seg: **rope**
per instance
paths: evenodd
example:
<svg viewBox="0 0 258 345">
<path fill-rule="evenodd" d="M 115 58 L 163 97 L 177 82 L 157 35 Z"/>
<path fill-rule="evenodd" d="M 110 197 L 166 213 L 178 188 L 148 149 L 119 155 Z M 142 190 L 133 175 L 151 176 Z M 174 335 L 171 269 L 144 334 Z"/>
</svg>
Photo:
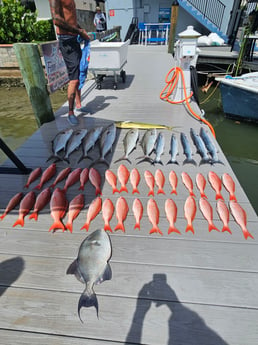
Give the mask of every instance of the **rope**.
<svg viewBox="0 0 258 345">
<path fill-rule="evenodd" d="M 160 98 L 172 104 L 179 104 L 185 102 L 186 102 L 187 107 L 190 112 L 192 116 L 206 124 L 210 129 L 214 137 L 216 138 L 214 129 L 210 123 L 210 122 L 204 119 L 200 116 L 194 112 L 190 105 L 189 100 L 192 96 L 193 94 L 192 90 L 189 96 L 187 94 L 185 82 L 183 70 L 179 67 L 175 67 L 170 70 L 167 74 L 165 79 L 166 85 L 163 89 L 160 94 Z M 178 82 L 179 78 L 180 75 L 183 83 L 183 87 L 184 93 L 185 98 L 181 100 L 177 101 L 172 101 L 170 98 Z M 173 75 L 170 77 L 171 73 Z"/>
</svg>

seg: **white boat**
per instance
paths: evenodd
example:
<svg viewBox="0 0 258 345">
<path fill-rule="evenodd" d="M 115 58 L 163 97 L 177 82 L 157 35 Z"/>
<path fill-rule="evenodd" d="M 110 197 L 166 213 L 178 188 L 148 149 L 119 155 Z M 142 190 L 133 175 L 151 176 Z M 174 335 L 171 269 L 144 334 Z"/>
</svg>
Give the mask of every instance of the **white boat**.
<svg viewBox="0 0 258 345">
<path fill-rule="evenodd" d="M 228 75 L 223 78 L 217 77 L 216 80 L 220 82 L 220 87 L 223 109 L 224 112 L 227 116 L 240 119 L 258 122 L 258 72 L 254 72 L 250 73 L 247 73 L 237 77 L 233 77 Z"/>
</svg>

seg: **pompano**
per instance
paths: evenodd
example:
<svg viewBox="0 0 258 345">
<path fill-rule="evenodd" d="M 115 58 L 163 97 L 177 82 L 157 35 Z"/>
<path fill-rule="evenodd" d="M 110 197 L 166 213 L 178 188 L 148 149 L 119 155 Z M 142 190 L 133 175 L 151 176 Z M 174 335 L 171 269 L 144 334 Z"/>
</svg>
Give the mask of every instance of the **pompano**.
<svg viewBox="0 0 258 345">
<path fill-rule="evenodd" d="M 156 142 L 156 145 L 155 150 L 156 156 L 154 160 L 154 163 L 158 163 L 162 165 L 163 165 L 163 162 L 161 160 L 161 156 L 164 152 L 165 142 L 165 137 L 163 133 L 161 131 L 158 135 Z"/>
<path fill-rule="evenodd" d="M 123 140 L 124 150 L 124 155 L 113 163 L 116 163 L 122 160 L 127 160 L 131 165 L 131 162 L 128 157 L 131 152 L 136 148 L 137 142 L 139 138 L 139 132 L 137 128 L 133 128 L 127 132 Z"/>
<path fill-rule="evenodd" d="M 202 138 L 205 145 L 208 151 L 212 158 L 211 163 L 212 164 L 218 163 L 223 164 L 224 164 L 223 162 L 219 160 L 218 155 L 218 154 L 217 150 L 208 133 L 203 127 L 201 127 L 200 132 L 200 137 Z"/>
<path fill-rule="evenodd" d="M 211 159 L 209 157 L 207 149 L 202 139 L 199 135 L 198 136 L 192 127 L 190 130 L 190 134 L 194 144 L 196 147 L 197 153 L 200 154 L 201 158 L 199 165 L 205 164 L 209 164 L 211 163 Z"/>
<path fill-rule="evenodd" d="M 98 126 L 98 127 L 93 128 L 88 132 L 83 140 L 82 147 L 83 152 L 81 156 L 78 161 L 78 163 L 82 160 L 88 158 L 92 160 L 92 159 L 89 155 L 88 157 L 88 152 L 93 148 L 99 138 L 103 128 L 102 126 Z"/>
<path fill-rule="evenodd" d="M 191 148 L 190 143 L 187 137 L 182 131 L 180 137 L 186 159 L 184 160 L 183 164 L 190 163 L 196 166 L 197 165 L 195 161 L 192 157 L 192 152 Z"/>
<path fill-rule="evenodd" d="M 178 149 L 178 142 L 176 137 L 175 134 L 172 134 L 170 144 L 170 150 L 169 152 L 171 156 L 171 159 L 166 163 L 169 164 L 178 164 L 177 159 L 176 161 L 176 156 L 179 154 Z"/>
<path fill-rule="evenodd" d="M 83 140 L 87 133 L 87 129 L 80 129 L 76 131 L 75 131 L 72 136 L 68 143 L 65 155 L 63 158 L 63 160 L 67 161 L 69 164 L 69 157 L 74 151 L 78 150 L 81 145 Z"/>
<path fill-rule="evenodd" d="M 138 157 L 137 159 L 143 158 L 142 160 L 137 163 L 138 164 L 144 161 L 148 161 L 152 163 L 154 163 L 153 159 L 150 156 L 154 149 L 155 144 L 157 137 L 157 133 L 156 128 L 154 128 L 146 131 L 142 139 L 141 144 L 144 154 L 144 156 L 142 157 Z"/>
<path fill-rule="evenodd" d="M 59 152 L 66 149 L 67 144 L 73 133 L 73 130 L 71 129 L 66 129 L 56 134 L 56 135 L 52 141 L 52 155 L 46 160 L 48 161 L 53 158 L 57 158 L 59 161 L 60 157 L 58 155 Z"/>
<path fill-rule="evenodd" d="M 116 121 L 115 124 L 117 128 L 124 128 L 131 129 L 129 128 L 147 129 L 151 129 L 155 128 L 160 129 L 166 129 L 171 130 L 174 128 L 166 125 L 155 124 L 138 122 L 128 121 Z"/>
<path fill-rule="evenodd" d="M 110 280 L 112 277 L 112 272 L 109 263 L 112 253 L 111 241 L 107 233 L 102 229 L 98 229 L 85 238 L 85 239 L 81 244 L 79 250 L 77 259 L 74 260 L 67 270 L 66 274 L 74 274 L 78 280 L 86 285 L 85 289 L 81 295 L 78 305 L 78 314 L 81 322 L 83 322 L 80 315 L 80 311 L 82 307 L 89 307 L 94 306 L 96 309 L 98 317 L 98 302 L 97 297 L 93 289 L 94 284 L 99 284 L 106 280 Z"/>
</svg>

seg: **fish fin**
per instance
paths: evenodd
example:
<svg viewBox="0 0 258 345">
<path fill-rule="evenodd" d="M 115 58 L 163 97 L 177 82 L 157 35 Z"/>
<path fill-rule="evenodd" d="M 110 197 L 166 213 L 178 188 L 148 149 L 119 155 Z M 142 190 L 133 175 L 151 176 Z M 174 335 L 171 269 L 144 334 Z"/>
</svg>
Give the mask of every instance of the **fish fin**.
<svg viewBox="0 0 258 345">
<path fill-rule="evenodd" d="M 201 197 L 204 198 L 208 199 L 205 193 L 201 193 Z"/>
<path fill-rule="evenodd" d="M 136 193 L 140 194 L 140 193 L 137 187 L 135 187 L 134 189 L 133 187 L 132 194 Z"/>
<path fill-rule="evenodd" d="M 82 276 L 79 270 L 78 265 L 77 259 L 75 259 L 70 265 L 67 270 L 66 272 L 67 276 L 69 274 L 74 275 L 77 279 L 79 281 L 82 283 L 85 283 L 85 281 Z"/>
<path fill-rule="evenodd" d="M 113 279 L 112 278 L 112 272 L 111 267 L 109 263 L 107 263 L 105 270 L 101 277 L 98 277 L 100 278 L 96 280 L 95 284 L 100 284 L 104 281 Z"/>
<path fill-rule="evenodd" d="M 62 229 L 63 231 L 67 229 L 65 227 L 61 220 L 58 221 L 54 222 L 50 228 L 49 227 L 49 232 L 52 230 L 58 229 Z"/>
<path fill-rule="evenodd" d="M 86 222 L 81 228 L 80 230 L 86 229 L 84 230 L 88 231 L 89 229 L 89 223 Z"/>
<path fill-rule="evenodd" d="M 105 224 L 104 226 L 104 230 L 107 231 L 113 232 L 112 231 L 112 230 L 109 224 Z"/>
<path fill-rule="evenodd" d="M 170 194 L 174 194 L 177 195 L 177 191 L 174 189 L 173 189 Z"/>
<path fill-rule="evenodd" d="M 117 192 L 118 194 L 119 192 L 119 191 L 116 186 L 115 188 L 114 186 L 113 190 L 112 194 L 113 192 L 113 194 Z"/>
<path fill-rule="evenodd" d="M 210 233 L 212 230 L 215 230 L 219 232 L 221 231 L 212 223 L 213 224 L 209 224 L 208 230 L 209 230 Z"/>
<path fill-rule="evenodd" d="M 150 195 L 154 196 L 154 191 L 152 190 L 150 190 L 148 194 L 149 197 Z"/>
<path fill-rule="evenodd" d="M 98 195 L 102 195 L 101 189 L 98 187 L 96 187 L 95 195 L 97 196 Z"/>
<path fill-rule="evenodd" d="M 171 159 L 167 162 L 167 166 L 169 164 L 175 164 L 179 165 L 179 163 L 175 160 L 171 160 Z"/>
<path fill-rule="evenodd" d="M 216 164 L 220 164 L 225 165 L 222 161 L 218 160 L 211 160 L 211 163 L 212 165 Z"/>
<path fill-rule="evenodd" d="M 232 233 L 229 227 L 225 225 L 224 227 L 223 225 L 222 232 L 228 231 L 226 232 L 229 232 L 231 235 Z"/>
<path fill-rule="evenodd" d="M 67 157 L 68 158 L 64 157 L 63 160 L 64 161 L 68 163 L 69 165 L 70 163 L 69 158 Z"/>
<path fill-rule="evenodd" d="M 139 229 L 140 231 L 140 223 L 138 222 L 136 222 L 134 228 L 135 229 Z"/>
<path fill-rule="evenodd" d="M 93 158 L 87 155 L 85 155 L 87 156 L 83 155 L 78 159 L 77 164 L 81 162 L 83 159 L 87 159 L 87 158 L 93 161 Z"/>
<path fill-rule="evenodd" d="M 85 290 L 81 296 L 78 305 L 78 315 L 82 323 L 84 323 L 83 322 L 80 315 L 80 309 L 83 307 L 89 307 L 93 306 L 96 308 L 97 316 L 98 318 L 98 301 L 96 295 L 92 289 L 92 292 L 90 293 L 86 291 L 88 290 Z"/>
<path fill-rule="evenodd" d="M 121 231 L 125 232 L 125 230 L 124 226 L 122 222 L 119 222 L 114 229 L 115 231 L 119 230 L 123 230 Z"/>
<path fill-rule="evenodd" d="M 100 158 L 96 160 L 90 164 L 88 168 L 89 168 L 89 169 L 95 165 L 100 164 L 98 163 L 102 163 L 108 166 L 109 168 L 110 164 L 105 158 Z"/>
<path fill-rule="evenodd" d="M 186 158 L 183 162 L 183 166 L 185 164 L 194 164 L 192 165 L 197 166 L 197 164 L 195 160 L 194 159 L 190 159 Z"/>
<path fill-rule="evenodd" d="M 237 201 L 237 200 L 234 194 L 233 194 L 231 195 L 230 196 L 230 200 L 232 200 Z"/>
<path fill-rule="evenodd" d="M 126 186 L 122 186 L 119 192 L 120 194 L 123 190 L 124 191 L 128 193 L 128 190 Z"/>
<path fill-rule="evenodd" d="M 0 218 L 2 220 L 5 218 L 6 214 L 7 213 L 5 213 L 1 215 Z"/>
<path fill-rule="evenodd" d="M 17 219 L 17 220 L 13 225 L 14 228 L 16 225 L 21 225 L 23 228 L 24 224 L 24 219 Z"/>
<path fill-rule="evenodd" d="M 157 192 L 157 194 L 166 194 L 162 188 L 159 188 Z"/>
<path fill-rule="evenodd" d="M 224 199 L 220 192 L 216 194 L 216 200 L 220 199 L 223 200 L 224 200 Z"/>
<path fill-rule="evenodd" d="M 153 227 L 150 231 L 149 234 L 155 233 L 159 233 L 159 234 L 163 235 L 162 231 L 157 227 Z"/>
<path fill-rule="evenodd" d="M 84 185 L 80 185 L 79 190 L 84 190 Z"/>
<path fill-rule="evenodd" d="M 132 164 L 129 158 L 125 156 L 122 156 L 122 157 L 118 159 L 115 161 L 113 162 L 116 163 L 120 161 L 126 160 L 127 161 L 131 164 Z"/>
<path fill-rule="evenodd" d="M 146 156 L 141 160 L 139 161 L 135 164 L 139 164 L 146 161 L 146 162 L 150 162 L 151 164 L 155 164 L 153 159 L 151 157 L 147 156 Z M 139 157 L 137 158 L 142 158 L 140 157 Z"/>
<path fill-rule="evenodd" d="M 203 165 L 204 164 L 212 164 L 211 159 L 207 158 L 205 159 L 201 159 L 201 162 L 200 160 L 199 166 Z"/>
<path fill-rule="evenodd" d="M 33 212 L 29 217 L 29 219 L 33 219 L 34 218 L 37 222 L 38 218 L 38 213 L 37 212 Z"/>
<path fill-rule="evenodd" d="M 42 184 L 40 183 L 33 188 L 39 190 L 42 188 Z"/>
<path fill-rule="evenodd" d="M 67 223 L 65 226 L 66 229 L 70 231 L 71 234 L 73 231 L 73 224 L 71 223 Z"/>
<path fill-rule="evenodd" d="M 190 194 L 191 196 L 196 197 L 196 194 L 195 196 L 194 192 L 191 191 Z"/>
<path fill-rule="evenodd" d="M 254 238 L 251 234 L 246 228 L 245 231 L 243 231 L 244 236 L 247 241 L 248 236 L 249 238 L 250 236 L 253 240 Z"/>
<path fill-rule="evenodd" d="M 168 234 L 169 234 L 173 232 L 180 234 L 182 233 L 177 229 L 177 228 L 173 226 L 174 227 L 170 226 L 168 230 Z"/>
<path fill-rule="evenodd" d="M 194 235 L 195 232 L 192 224 L 190 225 L 188 224 L 185 231 L 186 232 L 191 231 Z"/>
<path fill-rule="evenodd" d="M 152 164 L 155 165 L 155 163 L 160 164 L 163 166 L 164 165 L 162 161 L 161 160 L 157 160 L 155 159 Z"/>
</svg>

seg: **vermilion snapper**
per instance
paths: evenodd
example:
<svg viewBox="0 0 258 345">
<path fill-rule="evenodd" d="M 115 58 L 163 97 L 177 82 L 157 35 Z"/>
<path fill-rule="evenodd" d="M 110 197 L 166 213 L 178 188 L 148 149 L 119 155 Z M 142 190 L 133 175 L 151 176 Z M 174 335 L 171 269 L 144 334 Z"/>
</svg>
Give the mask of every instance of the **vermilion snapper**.
<svg viewBox="0 0 258 345">
<path fill-rule="evenodd" d="M 83 194 L 79 194 L 73 198 L 69 204 L 68 213 L 68 217 L 66 225 L 65 224 L 66 229 L 68 229 L 72 234 L 73 228 L 73 222 L 79 214 L 82 209 L 83 209 L 84 205 L 84 196 Z"/>
<path fill-rule="evenodd" d="M 113 215 L 114 211 L 114 206 L 111 200 L 106 198 L 102 205 L 102 215 L 104 222 L 104 230 L 112 232 L 111 226 L 110 225 L 110 221 Z"/>
<path fill-rule="evenodd" d="M 213 220 L 213 211 L 212 207 L 208 201 L 208 200 L 204 198 L 200 198 L 199 202 L 199 206 L 202 213 L 204 217 L 208 222 L 208 228 L 209 232 L 213 230 L 219 231 L 219 229 L 214 225 Z"/>
<path fill-rule="evenodd" d="M 156 184 L 158 187 L 157 195 L 158 194 L 165 194 L 164 190 L 163 189 L 165 182 L 165 177 L 162 171 L 163 170 L 157 169 L 155 172 L 155 180 Z"/>
<path fill-rule="evenodd" d="M 244 236 L 246 240 L 250 236 L 253 240 L 254 238 L 247 229 L 246 224 L 247 226 L 247 218 L 245 210 L 237 202 L 233 200 L 230 200 L 229 202 L 230 210 L 234 218 L 237 223 L 241 228 Z"/>
<path fill-rule="evenodd" d="M 66 200 L 65 192 L 59 188 L 56 188 L 52 194 L 50 201 L 50 205 L 51 215 L 54 220 L 54 222 L 50 228 L 49 227 L 49 231 L 53 230 L 54 232 L 56 229 L 60 229 L 64 231 L 66 230 L 66 229 L 62 221 L 65 215 L 67 209 L 68 203 L 67 198 Z"/>
<path fill-rule="evenodd" d="M 113 194 L 117 192 L 119 193 L 119 190 L 117 188 L 117 178 L 115 174 L 111 170 L 107 169 L 105 172 L 105 178 L 108 183 L 109 183 L 112 188 L 112 192 Z"/>
<path fill-rule="evenodd" d="M 140 221 L 142 217 L 143 213 L 143 206 L 141 202 L 138 198 L 135 198 L 132 207 L 133 212 L 136 222 L 134 228 L 135 229 L 137 229 L 137 227 L 140 231 Z"/>
<path fill-rule="evenodd" d="M 99 172 L 99 171 L 92 167 L 91 167 L 89 171 L 89 179 L 91 183 L 95 188 L 95 192 L 96 196 L 98 195 L 102 195 L 101 188 L 101 176 Z"/>
<path fill-rule="evenodd" d="M 149 233 L 151 234 L 154 233 L 158 233 L 162 235 L 163 235 L 162 231 L 160 230 L 158 226 L 159 220 L 159 210 L 157 205 L 154 199 L 152 199 L 152 198 L 148 200 L 147 207 L 147 213 L 150 221 L 153 227 L 152 228 Z"/>
<path fill-rule="evenodd" d="M 118 222 L 114 230 L 121 230 L 124 232 L 125 232 L 124 221 L 126 219 L 129 209 L 128 205 L 125 199 L 126 198 L 120 197 L 117 199 L 116 206 L 116 217 L 118 221 Z"/>
<path fill-rule="evenodd" d="M 27 193 L 21 201 L 19 211 L 19 216 L 17 220 L 13 225 L 14 228 L 17 225 L 21 225 L 23 228 L 24 224 L 24 219 L 25 217 L 33 207 L 35 203 L 36 197 L 35 193 L 36 192 L 32 191 L 28 193 Z"/>
<path fill-rule="evenodd" d="M 190 231 L 194 234 L 195 233 L 194 230 L 193 225 L 192 223 L 195 217 L 197 208 L 196 207 L 196 203 L 194 198 L 190 195 L 189 195 L 185 202 L 184 207 L 184 214 L 187 221 L 187 226 L 185 231 L 187 232 Z"/>
<path fill-rule="evenodd" d="M 40 182 L 35 188 L 40 190 L 44 184 L 52 178 L 56 173 L 56 165 L 57 164 L 53 163 L 44 171 L 41 177 Z"/>
<path fill-rule="evenodd" d="M 135 168 L 131 170 L 130 177 L 130 181 L 133 188 L 132 193 L 132 194 L 137 193 L 139 194 L 139 191 L 137 187 L 138 187 L 140 180 L 140 174 L 137 168 Z"/>
<path fill-rule="evenodd" d="M 54 182 L 50 187 L 54 188 L 56 185 L 58 183 L 65 179 L 69 174 L 71 171 L 71 167 L 66 167 L 68 168 L 65 168 L 62 170 L 60 172 L 57 176 Z"/>
<path fill-rule="evenodd" d="M 223 184 L 228 192 L 229 192 L 230 196 L 230 200 L 234 200 L 237 201 L 235 194 L 235 184 L 232 178 L 228 173 L 224 173 L 222 176 L 222 180 Z"/>
<path fill-rule="evenodd" d="M 82 171 L 82 169 L 80 168 L 76 168 L 78 169 L 73 170 L 68 176 L 65 182 L 65 185 L 63 191 L 66 192 L 68 188 L 75 184 L 76 183 L 80 180 L 80 175 Z"/>
<path fill-rule="evenodd" d="M 176 194 L 177 196 L 177 192 L 176 190 L 178 182 L 178 179 L 176 174 L 175 171 L 171 170 L 173 171 L 170 171 L 169 176 L 169 181 L 172 188 L 171 193 L 172 194 Z"/>
<path fill-rule="evenodd" d="M 121 185 L 120 194 L 123 190 L 124 191 L 128 193 L 128 190 L 126 186 L 127 183 L 130 175 L 130 173 L 126 166 L 122 164 L 118 167 L 117 174 L 117 176 L 119 181 Z"/>
<path fill-rule="evenodd" d="M 80 185 L 79 190 L 84 190 L 85 185 L 87 182 L 89 178 L 89 169 L 87 168 L 85 168 L 81 171 L 80 176 Z"/>
<path fill-rule="evenodd" d="M 91 203 L 88 209 L 86 220 L 85 224 L 81 227 L 81 230 L 84 229 L 87 231 L 89 230 L 89 227 L 92 220 L 98 215 L 101 210 L 102 204 L 102 200 L 100 197 L 96 197 Z"/>
<path fill-rule="evenodd" d="M 184 172 L 183 171 L 181 175 L 183 183 L 188 190 L 190 194 L 190 196 L 195 196 L 195 195 L 193 191 L 193 183 L 191 177 L 187 174 L 189 173 Z"/>
<path fill-rule="evenodd" d="M 169 222 L 169 226 L 168 233 L 169 235 L 172 231 L 173 232 L 180 234 L 182 233 L 175 227 L 175 223 L 177 218 L 177 207 L 175 203 L 172 199 L 167 199 L 165 202 L 165 210 L 166 216 Z"/>
<path fill-rule="evenodd" d="M 202 198 L 203 197 L 207 199 L 207 197 L 205 193 L 204 192 L 206 185 L 206 180 L 204 176 L 200 173 L 199 172 L 196 176 L 196 184 L 200 192 Z"/>
<path fill-rule="evenodd" d="M 32 182 L 34 182 L 42 173 L 42 169 L 43 168 L 39 167 L 35 169 L 31 172 L 25 185 L 24 188 L 28 188 Z"/>
<path fill-rule="evenodd" d="M 154 190 L 155 180 L 153 175 L 150 171 L 146 170 L 144 173 L 145 181 L 147 185 L 149 188 L 148 196 L 153 195 L 154 197 Z"/>
<path fill-rule="evenodd" d="M 211 171 L 208 174 L 208 179 L 212 187 L 216 193 L 216 200 L 219 199 L 225 200 L 224 199 L 222 195 L 221 196 L 222 183 L 221 179 L 219 177 L 215 172 Z"/>
<path fill-rule="evenodd" d="M 218 201 L 217 199 L 217 204 L 216 206 L 217 212 L 223 224 L 222 232 L 228 231 L 231 235 L 232 233 L 228 225 L 229 221 L 229 217 L 230 217 L 229 211 L 224 201 L 220 199 Z"/>
<path fill-rule="evenodd" d="M 4 212 L 1 216 L 0 219 L 3 220 L 6 215 L 19 204 L 23 197 L 23 193 L 22 192 L 18 192 L 20 193 L 15 194 L 10 200 L 7 205 Z"/>
<path fill-rule="evenodd" d="M 29 216 L 29 219 L 35 218 L 33 219 L 37 220 L 38 218 L 38 213 L 49 203 L 51 196 L 51 188 L 49 187 L 47 187 L 37 196 L 36 201 L 34 207 L 33 213 Z"/>
</svg>

